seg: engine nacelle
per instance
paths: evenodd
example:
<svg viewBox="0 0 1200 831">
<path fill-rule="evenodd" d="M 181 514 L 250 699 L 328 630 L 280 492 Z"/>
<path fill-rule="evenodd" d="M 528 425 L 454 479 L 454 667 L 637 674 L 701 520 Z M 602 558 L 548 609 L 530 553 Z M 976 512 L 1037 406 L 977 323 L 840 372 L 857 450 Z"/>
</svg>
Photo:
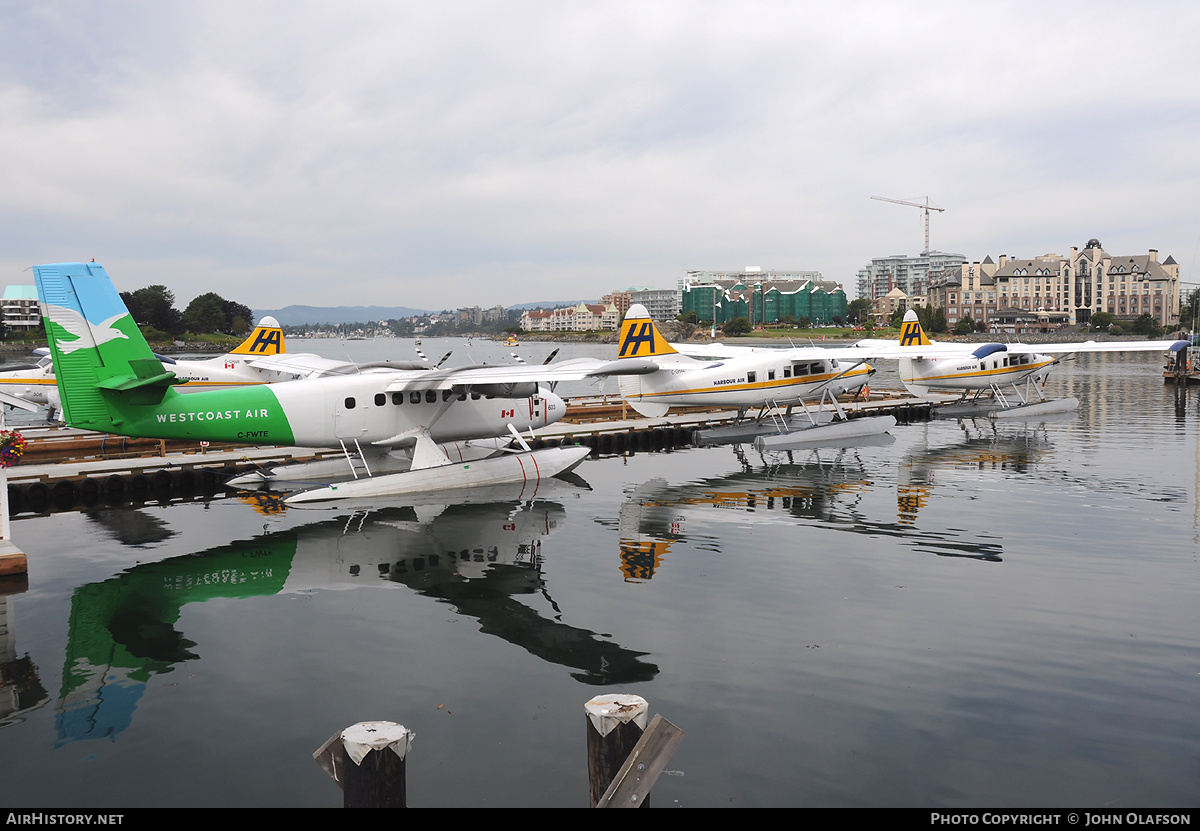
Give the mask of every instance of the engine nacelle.
<svg viewBox="0 0 1200 831">
<path fill-rule="evenodd" d="M 535 380 L 530 382 L 475 384 L 469 388 L 472 393 L 502 398 L 528 398 L 538 394 L 538 384 Z"/>
</svg>

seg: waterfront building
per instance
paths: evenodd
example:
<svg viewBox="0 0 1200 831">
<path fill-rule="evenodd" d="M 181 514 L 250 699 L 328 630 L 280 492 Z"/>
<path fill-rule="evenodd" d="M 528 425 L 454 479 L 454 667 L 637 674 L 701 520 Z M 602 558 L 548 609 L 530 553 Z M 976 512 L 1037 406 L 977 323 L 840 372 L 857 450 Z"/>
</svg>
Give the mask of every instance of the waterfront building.
<svg viewBox="0 0 1200 831">
<path fill-rule="evenodd" d="M 581 303 L 574 306 L 563 307 L 551 310 L 528 310 L 521 317 L 520 326 L 523 331 L 534 332 L 575 332 L 605 330 L 616 331 L 620 320 L 620 315 L 613 303 L 601 304 Z"/>
<path fill-rule="evenodd" d="M 468 327 L 481 325 L 483 318 L 483 312 L 479 306 L 459 308 L 456 313 L 456 321 L 459 326 L 464 326 Z"/>
<path fill-rule="evenodd" d="M 969 316 L 977 326 L 988 327 L 997 308 L 997 296 L 994 276 L 997 270 L 996 264 L 989 255 L 982 262 L 963 263 L 957 268 L 948 268 L 931 276 L 928 294 L 929 306 L 945 309 L 947 326 L 952 328 Z M 1001 261 L 1007 259 L 1001 254 Z"/>
<path fill-rule="evenodd" d="M 601 303 L 605 305 L 611 304 L 617 309 L 618 321 L 623 318 L 632 304 L 642 304 L 654 320 L 663 321 L 674 319 L 680 312 L 678 291 L 647 287 L 629 287 L 622 290 L 606 294 L 601 299 Z"/>
<path fill-rule="evenodd" d="M 527 310 L 522 314 L 519 324 L 522 331 L 531 332 L 544 332 L 553 331 L 552 324 L 552 311 L 538 309 L 536 310 Z"/>
<path fill-rule="evenodd" d="M 872 259 L 870 263 L 857 273 L 857 296 L 862 299 L 876 300 L 885 296 L 894 288 L 898 288 L 910 297 L 927 294 L 930 287 L 931 277 L 951 269 L 956 269 L 967 260 L 963 255 L 936 251 L 928 251 L 916 256 L 896 255 Z"/>
<path fill-rule="evenodd" d="M 874 300 L 870 316 L 876 324 L 886 326 L 897 311 L 904 312 L 910 309 L 927 305 L 928 298 L 920 295 L 911 297 L 897 287 L 883 296 Z"/>
<path fill-rule="evenodd" d="M 1069 314 L 1065 311 L 1028 311 L 1013 307 L 994 310 L 988 321 L 987 332 L 995 334 L 1018 335 L 1054 332 L 1068 325 Z"/>
<path fill-rule="evenodd" d="M 4 326 L 9 331 L 23 331 L 37 328 L 41 323 L 41 314 L 36 286 L 9 285 L 5 289 L 0 305 L 3 315 Z"/>
<path fill-rule="evenodd" d="M 1092 238 L 1082 250 L 1072 247 L 1068 256 L 1052 253 L 1029 259 L 1011 258 L 1001 254 L 996 262 L 989 256 L 981 262 L 963 263 L 956 271 L 947 270 L 930 282 L 930 304 L 945 309 L 948 327 L 967 317 L 995 332 L 1046 331 L 1053 326 L 1085 325 L 1096 312 L 1106 311 L 1120 321 L 1131 321 L 1147 313 L 1159 327 L 1170 328 L 1178 321 L 1180 294 L 1179 266 L 1171 256 L 1160 262 L 1158 251 L 1151 248 L 1146 255 L 1108 255 L 1097 240 Z M 1005 312 L 1003 320 L 993 321 L 1000 311 Z M 1017 313 L 1043 313 L 1039 318 Z"/>
<path fill-rule="evenodd" d="M 845 292 L 837 282 L 821 280 L 819 272 L 766 270 L 756 267 L 750 267 L 741 272 L 690 271 L 680 285 L 680 308 L 683 314 L 694 312 L 700 321 L 715 321 L 717 326 L 738 317 L 747 317 L 753 325 L 774 324 L 784 321 L 799 321 L 806 318 L 815 323 L 827 323 L 846 316 L 847 301 Z"/>
<path fill-rule="evenodd" d="M 607 305 L 611 303 L 617 310 L 620 318 L 623 318 L 632 304 L 632 289 L 626 289 L 626 290 L 614 292 L 602 296 L 601 302 Z"/>
</svg>

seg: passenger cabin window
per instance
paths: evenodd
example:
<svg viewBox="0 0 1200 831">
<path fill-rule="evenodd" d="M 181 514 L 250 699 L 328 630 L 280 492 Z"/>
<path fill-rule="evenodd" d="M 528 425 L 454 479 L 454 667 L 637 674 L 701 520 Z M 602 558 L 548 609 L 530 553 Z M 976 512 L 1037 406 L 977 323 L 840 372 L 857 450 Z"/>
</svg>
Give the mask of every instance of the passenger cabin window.
<svg viewBox="0 0 1200 831">
<path fill-rule="evenodd" d="M 409 397 L 410 403 L 415 404 L 419 404 L 421 401 L 421 393 L 418 391 L 410 391 Z"/>
<path fill-rule="evenodd" d="M 751 371 L 747 373 L 747 381 L 750 383 L 756 383 L 756 372 Z"/>
<path fill-rule="evenodd" d="M 375 405 L 380 406 L 384 406 L 386 403 L 386 395 L 383 393 L 377 393 L 374 397 L 374 401 Z"/>
<path fill-rule="evenodd" d="M 428 403 L 436 403 L 437 399 L 437 395 L 436 391 L 432 390 L 426 390 L 425 393 L 425 401 Z"/>
<path fill-rule="evenodd" d="M 344 401 L 344 405 L 346 409 L 354 409 L 356 405 L 356 401 L 354 397 L 347 397 Z"/>
<path fill-rule="evenodd" d="M 768 369 L 768 380 L 774 380 L 776 376 L 776 369 Z"/>
<path fill-rule="evenodd" d="M 402 392 L 393 392 L 391 398 L 393 405 L 403 405 L 404 396 Z"/>
</svg>

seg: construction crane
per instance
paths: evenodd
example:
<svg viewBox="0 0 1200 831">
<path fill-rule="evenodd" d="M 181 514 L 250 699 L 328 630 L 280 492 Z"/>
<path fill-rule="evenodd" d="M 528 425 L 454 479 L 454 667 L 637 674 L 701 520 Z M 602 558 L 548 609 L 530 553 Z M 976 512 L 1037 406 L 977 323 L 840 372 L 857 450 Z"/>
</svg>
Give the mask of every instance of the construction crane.
<svg viewBox="0 0 1200 831">
<path fill-rule="evenodd" d="M 925 239 L 925 245 L 923 253 L 928 254 L 930 250 L 929 212 L 934 211 L 943 212 L 944 208 L 935 207 L 930 205 L 928 196 L 924 197 L 924 204 L 911 201 L 907 201 L 876 196 L 871 196 L 871 199 L 920 208 L 924 211 Z"/>
</svg>

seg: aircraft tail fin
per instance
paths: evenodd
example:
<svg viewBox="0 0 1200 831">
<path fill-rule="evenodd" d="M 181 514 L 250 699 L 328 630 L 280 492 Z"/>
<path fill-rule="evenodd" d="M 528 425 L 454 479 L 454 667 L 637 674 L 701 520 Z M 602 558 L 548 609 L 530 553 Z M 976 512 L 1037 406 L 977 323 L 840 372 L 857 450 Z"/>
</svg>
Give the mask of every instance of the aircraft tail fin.
<svg viewBox="0 0 1200 831">
<path fill-rule="evenodd" d="M 660 333 L 644 306 L 635 303 L 628 311 L 622 324 L 619 340 L 620 348 L 618 358 L 646 358 L 679 354 Z"/>
<path fill-rule="evenodd" d="M 121 420 L 106 396 L 112 392 L 129 393 L 131 403 L 159 403 L 171 385 L 178 382 L 174 373 L 166 371 L 145 340 L 102 266 L 95 263 L 61 263 L 35 266 L 34 273 L 57 378 L 65 423 L 71 426 L 97 430 L 109 430 Z"/>
<path fill-rule="evenodd" d="M 900 346 L 921 346 L 932 345 L 920 324 L 916 311 L 909 309 L 903 318 L 899 343 Z"/>
<path fill-rule="evenodd" d="M 262 318 L 244 342 L 232 350 L 230 354 L 239 355 L 268 356 L 286 353 L 283 333 L 279 323 L 274 317 L 267 316 Z"/>
</svg>

